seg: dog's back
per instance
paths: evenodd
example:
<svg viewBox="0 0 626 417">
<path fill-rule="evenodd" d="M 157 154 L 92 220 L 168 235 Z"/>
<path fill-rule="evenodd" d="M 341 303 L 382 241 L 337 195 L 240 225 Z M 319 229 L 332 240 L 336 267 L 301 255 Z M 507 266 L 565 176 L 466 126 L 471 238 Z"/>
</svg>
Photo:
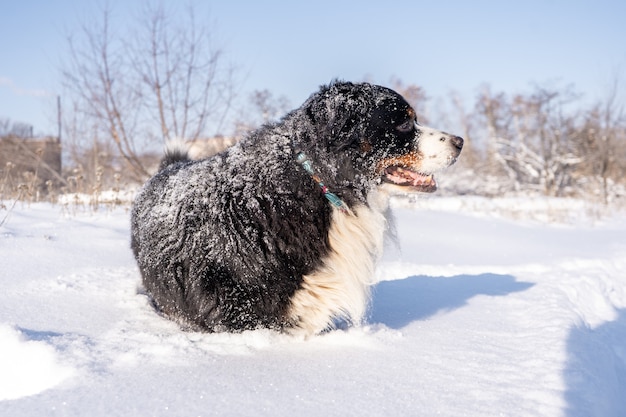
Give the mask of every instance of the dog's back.
<svg viewBox="0 0 626 417">
<path fill-rule="evenodd" d="M 189 160 L 184 149 L 179 146 L 168 147 L 159 172 L 146 183 L 136 198 L 131 217 L 132 233 L 131 244 L 142 274 L 144 285 L 159 310 L 189 328 L 210 331 L 233 331 L 265 327 L 280 329 L 293 325 L 293 319 L 287 314 L 293 296 L 305 275 L 323 259 L 328 249 L 325 235 L 330 221 L 331 209 L 317 197 L 315 186 L 304 172 L 296 172 L 289 148 L 285 146 L 290 139 L 264 131 L 264 135 L 253 136 L 218 155 L 199 161 Z M 318 214 L 310 219 L 310 213 Z"/>
</svg>

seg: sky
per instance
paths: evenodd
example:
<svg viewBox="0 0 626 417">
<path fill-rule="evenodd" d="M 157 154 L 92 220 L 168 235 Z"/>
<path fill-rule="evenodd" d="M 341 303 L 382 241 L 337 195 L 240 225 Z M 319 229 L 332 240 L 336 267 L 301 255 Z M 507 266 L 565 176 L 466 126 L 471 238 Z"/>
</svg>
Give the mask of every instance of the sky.
<svg viewBox="0 0 626 417">
<path fill-rule="evenodd" d="M 367 0 L 355 1 L 327 0 L 305 1 L 197 1 L 195 16 L 208 22 L 218 46 L 237 69 L 237 89 L 243 101 L 251 91 L 268 89 L 275 97 L 285 96 L 295 109 L 321 85 L 336 79 L 355 81 L 369 80 L 387 86 L 395 76 L 406 84 L 419 84 L 432 100 L 447 97 L 452 91 L 470 101 L 483 86 L 510 94 L 529 92 L 536 85 L 571 86 L 586 99 L 592 101 L 606 98 L 615 79 L 626 90 L 626 2 L 622 0 L 534 0 L 516 1 L 456 0 L 424 1 Z M 74 0 L 0 0 L 0 118 L 32 125 L 35 134 L 56 134 L 57 95 L 65 104 L 61 70 L 68 57 L 68 36 L 77 34 L 81 26 L 99 16 L 104 1 Z M 143 0 L 108 0 L 117 27 L 134 25 Z M 187 5 L 186 1 L 162 0 L 170 10 Z M 619 96 L 625 103 L 626 93 Z"/>
</svg>

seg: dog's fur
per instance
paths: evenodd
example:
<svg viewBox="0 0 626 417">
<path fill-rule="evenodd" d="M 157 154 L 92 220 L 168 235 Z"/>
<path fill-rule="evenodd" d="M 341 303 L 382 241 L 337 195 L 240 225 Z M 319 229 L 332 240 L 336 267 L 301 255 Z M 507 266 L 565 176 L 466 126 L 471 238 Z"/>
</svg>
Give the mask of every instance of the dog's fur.
<svg viewBox="0 0 626 417">
<path fill-rule="evenodd" d="M 321 89 L 279 122 L 262 127 L 234 146 L 211 158 L 192 162 L 181 149 L 170 150 L 164 159 L 160 171 L 147 182 L 136 198 L 132 212 L 132 248 L 143 278 L 143 283 L 158 310 L 189 328 L 207 331 L 237 331 L 262 327 L 314 334 L 332 326 L 335 319 L 344 319 L 356 324 L 362 320 L 367 306 L 375 262 L 381 251 L 389 194 L 396 192 L 433 192 L 437 186 L 431 174 L 455 163 L 464 142 L 461 138 L 418 125 L 412 108 L 402 97 L 390 89 L 374 85 L 337 82 Z M 331 193 L 340 198 L 342 206 L 333 205 L 327 198 Z M 308 168 L 297 161 L 298 154 L 306 157 L 312 166 Z"/>
</svg>

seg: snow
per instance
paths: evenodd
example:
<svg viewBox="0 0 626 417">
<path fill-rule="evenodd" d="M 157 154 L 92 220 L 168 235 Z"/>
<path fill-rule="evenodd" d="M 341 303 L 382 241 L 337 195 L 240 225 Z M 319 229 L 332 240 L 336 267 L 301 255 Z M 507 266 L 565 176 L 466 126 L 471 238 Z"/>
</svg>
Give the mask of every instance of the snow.
<svg viewBox="0 0 626 417">
<path fill-rule="evenodd" d="M 491 201 L 449 197 L 395 203 L 396 225 L 400 250 L 391 246 L 379 266 L 368 322 L 361 327 L 340 329 L 302 341 L 266 330 L 232 334 L 205 334 L 180 331 L 175 324 L 156 315 L 141 290 L 138 272 L 129 248 L 129 214 L 126 208 L 69 211 L 57 205 L 15 206 L 0 229 L 0 416 L 64 415 L 229 416 L 263 415 L 280 416 L 376 416 L 385 415 L 448 416 L 626 416 L 626 214 L 591 221 L 582 205 L 565 201 L 570 210 L 565 223 L 548 223 L 502 216 L 502 208 L 545 211 L 546 203 L 512 200 Z"/>
</svg>

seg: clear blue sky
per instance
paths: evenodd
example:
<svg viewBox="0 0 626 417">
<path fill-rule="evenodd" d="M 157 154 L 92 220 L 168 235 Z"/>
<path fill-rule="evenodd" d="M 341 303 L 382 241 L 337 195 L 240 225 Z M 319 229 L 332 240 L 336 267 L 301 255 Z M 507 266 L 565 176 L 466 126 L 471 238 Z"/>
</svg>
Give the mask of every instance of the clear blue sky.
<svg viewBox="0 0 626 417">
<path fill-rule="evenodd" d="M 422 86 L 431 98 L 443 97 L 453 90 L 471 100 L 482 84 L 489 84 L 493 90 L 511 93 L 531 91 L 533 83 L 557 82 L 563 86 L 571 84 L 590 101 L 605 97 L 612 80 L 617 76 L 626 91 L 626 0 L 556 0 L 490 1 L 483 0 L 427 1 L 362 0 L 358 1 L 325 0 L 293 1 L 197 1 L 198 17 L 207 17 L 229 60 L 238 66 L 242 96 L 254 90 L 267 89 L 277 96 L 285 95 L 295 108 L 319 86 L 335 78 L 360 81 L 367 77 L 384 85 L 393 77 Z M 34 125 L 35 133 L 56 133 L 56 95 L 62 95 L 60 67 L 67 54 L 67 35 L 75 32 L 86 17 L 98 16 L 100 1 L 78 0 L 0 0 L 0 117 Z M 120 24 L 131 22 L 142 0 L 108 0 Z M 170 6 L 189 2 L 164 1 Z"/>
</svg>

